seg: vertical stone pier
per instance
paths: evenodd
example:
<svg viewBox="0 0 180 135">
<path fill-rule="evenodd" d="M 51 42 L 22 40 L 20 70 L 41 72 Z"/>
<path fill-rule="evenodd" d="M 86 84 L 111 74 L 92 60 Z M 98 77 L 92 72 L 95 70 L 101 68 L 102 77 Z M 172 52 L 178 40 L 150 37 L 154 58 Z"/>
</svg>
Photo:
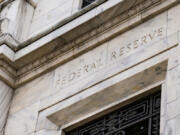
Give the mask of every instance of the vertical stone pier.
<svg viewBox="0 0 180 135">
<path fill-rule="evenodd" d="M 0 135 L 3 135 L 4 127 L 6 123 L 8 112 L 10 105 L 13 92 L 12 88 L 11 88 L 4 83 L 5 82 L 0 81 Z"/>
</svg>

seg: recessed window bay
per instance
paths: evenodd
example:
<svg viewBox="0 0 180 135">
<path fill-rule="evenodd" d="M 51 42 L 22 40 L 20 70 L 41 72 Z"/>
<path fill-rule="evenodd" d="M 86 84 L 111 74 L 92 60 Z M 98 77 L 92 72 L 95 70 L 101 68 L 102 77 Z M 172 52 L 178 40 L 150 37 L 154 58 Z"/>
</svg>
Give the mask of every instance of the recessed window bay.
<svg viewBox="0 0 180 135">
<path fill-rule="evenodd" d="M 160 131 L 159 132 L 160 126 L 160 106 L 161 96 L 160 92 L 157 92 L 128 105 L 108 114 L 98 119 L 88 123 L 82 126 L 71 131 L 66 133 L 66 135 L 159 135 Z"/>
</svg>

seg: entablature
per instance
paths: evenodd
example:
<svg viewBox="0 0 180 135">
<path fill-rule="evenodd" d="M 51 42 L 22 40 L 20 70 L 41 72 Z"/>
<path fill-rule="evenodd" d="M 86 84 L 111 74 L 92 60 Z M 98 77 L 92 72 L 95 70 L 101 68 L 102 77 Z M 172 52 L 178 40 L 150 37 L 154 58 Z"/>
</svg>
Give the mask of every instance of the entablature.
<svg viewBox="0 0 180 135">
<path fill-rule="evenodd" d="M 141 0 L 137 2 L 136 0 L 124 0 L 108 1 L 100 0 L 101 4 L 97 6 L 95 2 L 94 6 L 86 8 L 80 11 L 73 16 L 59 23 L 57 26 L 50 29 L 44 33 L 17 45 L 18 46 L 15 50 L 12 48 L 4 41 L 1 46 L 8 51 L 2 51 L 2 60 L 8 64 L 11 70 L 7 71 L 10 76 L 11 80 L 15 80 L 10 82 L 6 78 L 6 82 L 13 87 L 17 87 L 41 75 L 46 72 L 59 66 L 86 52 L 111 39 L 122 33 L 123 33 L 140 24 L 152 17 L 179 3 L 179 0 L 175 0 L 171 1 L 167 0 L 155 0 L 151 1 L 147 0 Z"/>
</svg>

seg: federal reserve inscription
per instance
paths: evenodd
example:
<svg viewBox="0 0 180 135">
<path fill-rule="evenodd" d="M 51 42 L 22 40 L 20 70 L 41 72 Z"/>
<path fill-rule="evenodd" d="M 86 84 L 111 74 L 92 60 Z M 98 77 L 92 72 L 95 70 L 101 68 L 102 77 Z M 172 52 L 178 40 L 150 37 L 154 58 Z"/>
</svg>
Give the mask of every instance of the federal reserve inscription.
<svg viewBox="0 0 180 135">
<path fill-rule="evenodd" d="M 115 61 L 115 63 L 119 63 L 117 62 L 123 60 L 123 57 L 125 57 L 129 55 L 134 52 L 136 51 L 134 50 L 140 49 L 146 47 L 156 40 L 164 36 L 166 30 L 162 27 L 155 29 L 150 32 L 143 35 L 138 38 L 131 41 L 127 40 L 127 44 L 121 44 L 120 40 L 118 45 L 112 49 L 106 49 L 112 44 L 104 44 L 97 49 L 97 48 L 91 51 L 84 55 L 79 57 L 63 66 L 62 66 L 57 69 L 56 68 L 55 77 L 55 87 L 59 89 L 61 89 L 83 79 L 83 78 L 87 78 L 94 73 L 105 68 L 107 68 L 112 65 L 111 63 Z"/>
<path fill-rule="evenodd" d="M 150 43 L 154 40 L 158 38 L 158 37 L 162 37 L 163 35 L 163 27 L 156 29 L 150 33 L 144 35 L 139 38 L 127 43 L 127 44 L 121 46 L 121 45 L 117 48 L 116 48 L 109 53 L 111 53 L 110 57 L 112 57 L 109 59 L 114 60 L 115 60 L 122 57 L 122 56 L 132 52 L 139 48 L 149 44 Z"/>
<path fill-rule="evenodd" d="M 98 71 L 98 69 L 99 69 L 105 66 L 105 63 L 100 57 L 98 58 L 92 62 L 81 64 L 80 65 L 82 66 L 76 65 L 80 67 L 73 69 L 73 67 L 66 72 L 65 73 L 61 73 L 57 74 L 56 78 L 57 78 L 56 82 L 56 86 L 62 87 L 69 84 L 70 83 L 83 78 L 85 76 L 86 76 L 91 73 Z M 84 61 L 84 59 L 81 60 Z"/>
</svg>

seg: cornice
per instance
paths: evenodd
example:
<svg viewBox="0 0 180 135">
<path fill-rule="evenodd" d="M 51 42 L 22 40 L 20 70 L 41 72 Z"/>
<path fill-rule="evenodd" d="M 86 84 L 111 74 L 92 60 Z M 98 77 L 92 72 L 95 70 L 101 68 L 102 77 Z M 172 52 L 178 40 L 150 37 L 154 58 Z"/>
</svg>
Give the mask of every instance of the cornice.
<svg viewBox="0 0 180 135">
<path fill-rule="evenodd" d="M 15 53 L 5 44 L 2 44 L 0 47 L 0 79 L 6 82 L 9 86 L 14 87 L 15 82 L 17 74 L 17 71 L 15 67 L 14 66 L 14 57 Z"/>
<path fill-rule="evenodd" d="M 10 39 L 16 41 L 14 42 L 11 42 L 10 46 L 8 43 L 7 45 L 9 45 L 9 46 L 12 50 L 17 52 L 18 51 L 28 46 L 29 46 L 35 42 L 39 40 L 43 37 L 46 36 L 51 33 L 57 29 L 61 27 L 64 27 L 65 24 L 69 23 L 74 20 L 79 18 L 81 16 L 95 8 L 99 6 L 101 6 L 101 4 L 109 0 L 99 0 L 91 4 L 85 8 L 81 9 L 77 12 L 76 12 L 72 15 L 71 16 L 59 21 L 51 27 L 47 28 L 47 29 L 36 34 L 31 35 L 31 36 L 24 41 L 22 42 L 16 40 L 15 38 L 11 37 L 13 39 Z M 35 0 L 26 0 L 32 7 L 36 8 L 37 2 L 39 1 Z M 2 2 L 2 6 L 4 6 L 10 3 L 11 2 L 15 0 L 4 0 L 4 2 Z M 1 22 L 7 18 L 5 18 L 0 20 Z M 118 1 L 122 2 L 120 1 L 124 1 L 126 0 L 118 0 Z M 16 42 L 18 43 L 18 47 L 17 44 L 15 42 Z M 129 1 L 130 0 L 128 0 L 125 1 Z M 1 7 L 1 2 L 0 5 Z M 115 3 L 117 3 L 116 1 Z M 64 32 L 63 34 L 65 34 Z"/>
<path fill-rule="evenodd" d="M 166 0 L 154 0 L 152 1 L 146 0 L 141 3 L 136 4 L 136 6 L 130 7 L 119 15 L 95 28 L 78 37 L 79 38 L 74 38 L 71 42 L 63 44 L 63 46 L 59 47 L 56 46 L 52 51 L 47 54 L 40 56 L 36 59 L 28 63 L 23 66 L 18 66 L 19 62 L 17 58 L 18 52 L 14 52 L 9 48 L 11 51 L 11 58 L 7 58 L 4 54 L 2 58 L 7 64 L 0 64 L 0 66 L 4 65 L 3 69 L 5 69 L 8 73 L 11 78 L 11 83 L 7 81 L 13 88 L 18 87 L 23 84 L 34 79 L 35 78 L 65 63 L 99 45 L 106 41 L 111 39 L 116 36 L 142 23 L 146 20 L 153 16 L 154 16 L 175 5 L 180 1 L 174 0 L 170 1 Z M 22 57 L 20 62 L 25 61 L 29 61 L 27 57 Z M 51 40 L 52 43 L 58 43 Z M 35 52 L 31 55 L 34 55 L 38 52 Z M 60 41 L 59 39 L 56 41 Z M 88 20 L 91 21 L 93 20 Z M 0 76 L 1 78 L 1 73 Z"/>
<path fill-rule="evenodd" d="M 2 33 L 0 36 L 0 45 L 5 44 L 11 49 L 14 51 L 16 51 L 17 48 L 20 42 L 19 42 L 14 38 L 13 38 L 11 34 L 7 33 Z"/>
<path fill-rule="evenodd" d="M 137 5 L 130 10 L 129 10 L 109 21 L 105 23 L 99 27 L 88 32 L 82 36 L 65 45 L 64 46 L 64 47 L 54 51 L 45 56 L 44 56 L 29 64 L 20 69 L 19 69 L 17 73 L 18 77 L 16 81 L 16 86 L 20 85 L 35 78 L 35 77 L 47 72 L 52 69 L 69 61 L 85 52 L 90 50 L 108 40 L 114 37 L 119 34 L 124 32 L 134 27 L 143 22 L 154 15 L 161 12 L 177 3 L 177 1 L 170 3 L 164 0 L 165 1 L 159 0 L 153 1 L 154 3 L 149 2 L 148 0 L 143 3 Z M 151 13 L 145 12 L 144 8 L 148 12 L 147 8 L 155 8 Z M 166 2 L 166 3 L 161 5 L 162 2 Z"/>
</svg>

